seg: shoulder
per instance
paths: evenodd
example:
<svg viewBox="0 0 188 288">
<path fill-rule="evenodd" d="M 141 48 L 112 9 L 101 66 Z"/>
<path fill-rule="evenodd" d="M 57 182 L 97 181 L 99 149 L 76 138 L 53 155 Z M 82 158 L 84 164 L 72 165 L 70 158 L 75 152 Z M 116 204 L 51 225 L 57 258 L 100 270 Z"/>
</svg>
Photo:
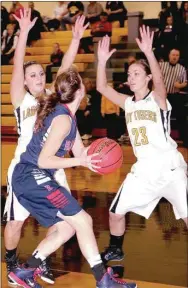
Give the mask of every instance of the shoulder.
<svg viewBox="0 0 188 288">
<path fill-rule="evenodd" d="M 60 115 L 55 116 L 52 122 L 51 128 L 56 131 L 59 131 L 60 134 L 64 134 L 69 132 L 71 128 L 71 120 L 69 116 L 64 114 Z"/>
</svg>

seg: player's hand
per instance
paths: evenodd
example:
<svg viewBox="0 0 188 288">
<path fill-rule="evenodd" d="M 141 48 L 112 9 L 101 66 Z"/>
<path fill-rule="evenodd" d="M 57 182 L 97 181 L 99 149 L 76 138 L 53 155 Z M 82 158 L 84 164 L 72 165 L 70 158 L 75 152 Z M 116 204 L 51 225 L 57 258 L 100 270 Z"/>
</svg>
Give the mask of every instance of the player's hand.
<svg viewBox="0 0 188 288">
<path fill-rule="evenodd" d="M 83 14 L 82 16 L 78 16 L 77 20 L 76 21 L 74 26 L 72 26 L 72 28 L 73 38 L 79 40 L 83 37 L 84 32 L 87 28 L 89 25 L 89 21 L 84 27 L 85 17 Z"/>
<path fill-rule="evenodd" d="M 106 36 L 103 37 L 102 40 L 99 41 L 98 48 L 98 58 L 99 64 L 102 63 L 102 64 L 106 64 L 107 61 L 116 50 L 117 49 L 114 49 L 110 51 L 110 37 L 106 35 Z"/>
<path fill-rule="evenodd" d="M 94 172 L 98 172 L 94 169 L 99 168 L 100 168 L 100 165 L 95 165 L 98 163 L 100 164 L 101 160 L 99 159 L 94 158 L 96 157 L 100 154 L 99 153 L 95 153 L 90 155 L 87 154 L 90 147 L 90 146 L 86 148 L 85 148 L 82 154 L 81 153 L 80 161 L 80 165 L 88 168 L 92 171 Z"/>
<path fill-rule="evenodd" d="M 24 7 L 24 11 L 23 12 L 21 8 L 20 11 L 20 18 L 18 17 L 14 14 L 13 13 L 14 18 L 18 21 L 19 25 L 21 31 L 24 31 L 29 32 L 31 29 L 35 24 L 38 18 L 39 17 L 35 17 L 31 22 L 30 18 L 31 20 L 31 10 L 30 8 L 26 9 Z"/>
<path fill-rule="evenodd" d="M 141 40 L 140 41 L 137 37 L 136 40 L 136 41 L 140 49 L 143 53 L 147 55 L 147 54 L 152 52 L 152 46 L 154 34 L 154 32 L 151 32 L 150 34 L 150 30 L 148 26 L 146 28 L 145 25 L 144 25 L 139 29 L 140 31 Z"/>
</svg>

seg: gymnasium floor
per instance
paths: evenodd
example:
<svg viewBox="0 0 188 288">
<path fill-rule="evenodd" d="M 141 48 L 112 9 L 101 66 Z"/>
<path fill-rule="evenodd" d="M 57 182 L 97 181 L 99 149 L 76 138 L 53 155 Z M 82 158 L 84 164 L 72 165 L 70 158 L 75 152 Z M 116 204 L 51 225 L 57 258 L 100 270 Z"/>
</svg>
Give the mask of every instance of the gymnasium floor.
<svg viewBox="0 0 188 288">
<path fill-rule="evenodd" d="M 125 265 L 124 278 L 130 280 L 135 280 L 140 288 L 173 288 L 188 287 L 188 257 L 187 253 L 188 249 L 188 233 L 182 220 L 177 221 L 175 220 L 171 206 L 166 200 L 162 199 L 150 218 L 147 220 L 133 213 L 127 214 L 126 219 L 128 225 L 124 243 L 124 250 L 126 255 L 125 260 L 117 264 Z M 115 193 L 131 167 L 135 160 L 130 146 L 122 146 L 124 154 L 124 163 L 121 169 L 111 175 L 101 176 L 94 173 L 84 168 L 66 169 L 67 178 L 74 195 L 92 217 L 94 222 L 94 229 L 97 240 L 101 252 L 108 243 L 108 208 L 113 198 Z M 90 288 L 95 287 L 95 283 L 91 274 L 89 266 L 81 254 L 75 237 L 52 255 L 51 266 L 56 277 L 56 282 L 53 286 L 40 282 L 45 287 Z M 23 261 L 25 261 L 45 235 L 46 229 L 39 226 L 35 219 L 30 217 L 26 222 L 22 232 L 22 236 L 19 247 L 19 258 Z M 2 185 L 4 185 L 8 166 L 13 155 L 16 143 L 12 142 L 3 141 L 2 146 Z M 2 288 L 8 287 L 6 280 L 5 264 L 2 263 Z M 186 160 L 188 160 L 188 153 L 187 149 L 179 148 Z M 3 234 L 4 226 L 2 222 L 2 262 L 4 257 Z"/>
</svg>

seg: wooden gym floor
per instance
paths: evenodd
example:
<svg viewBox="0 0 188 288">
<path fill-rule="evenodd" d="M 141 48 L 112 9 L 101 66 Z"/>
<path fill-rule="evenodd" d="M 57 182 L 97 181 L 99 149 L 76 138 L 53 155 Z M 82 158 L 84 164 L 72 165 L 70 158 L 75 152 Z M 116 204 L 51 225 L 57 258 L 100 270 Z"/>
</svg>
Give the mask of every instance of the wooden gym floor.
<svg viewBox="0 0 188 288">
<path fill-rule="evenodd" d="M 139 288 L 177 288 L 188 287 L 188 258 L 187 260 L 188 233 L 182 220 L 176 221 L 170 204 L 166 200 L 162 199 L 148 220 L 133 213 L 128 213 L 126 217 L 127 225 L 127 230 L 124 242 L 125 260 L 117 264 L 125 265 L 124 278 L 128 280 L 137 282 Z M 120 185 L 124 179 L 135 159 L 130 146 L 123 145 L 124 159 L 124 163 L 121 169 L 110 175 L 102 176 L 96 174 L 84 168 L 68 169 L 66 171 L 68 181 L 74 195 L 92 217 L 94 222 L 94 230 L 100 250 L 101 252 L 108 243 L 109 239 L 108 220 L 108 209 L 111 202 Z M 95 282 L 87 263 L 80 253 L 76 238 L 73 239 L 53 253 L 51 259 L 51 266 L 56 277 L 56 282 L 53 286 L 39 281 L 44 287 L 90 288 L 95 287 Z M 38 225 L 37 221 L 30 216 L 24 225 L 18 251 L 21 261 L 25 261 L 45 235 L 46 229 Z M 16 143 L 14 142 L 3 141 L 1 149 L 2 161 L 2 185 L 4 186 L 8 166 L 13 156 Z M 1 288 L 9 287 L 6 280 L 6 272 L 4 260 L 4 250 L 3 239 L 4 223 L 2 223 L 2 271 Z M 179 148 L 180 152 L 184 155 L 185 160 L 188 161 L 188 151 L 184 148 Z M 2 194 L 2 207 L 5 199 L 3 192 Z"/>
</svg>

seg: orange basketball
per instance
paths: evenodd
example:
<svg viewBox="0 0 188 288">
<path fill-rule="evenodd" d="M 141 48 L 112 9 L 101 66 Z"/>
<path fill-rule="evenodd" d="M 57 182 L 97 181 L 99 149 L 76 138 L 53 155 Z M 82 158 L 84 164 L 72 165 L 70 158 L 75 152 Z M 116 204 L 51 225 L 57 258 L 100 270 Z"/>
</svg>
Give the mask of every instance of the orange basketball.
<svg viewBox="0 0 188 288">
<path fill-rule="evenodd" d="M 95 153 L 99 153 L 99 156 L 97 156 L 93 159 L 99 159 L 102 161 L 100 162 L 95 164 L 95 165 L 101 167 L 99 168 L 95 168 L 99 174 L 103 174 L 102 175 L 111 173 L 115 171 L 117 169 L 121 167 L 123 159 L 123 155 L 122 150 L 119 144 L 115 141 L 111 139 L 104 137 L 106 138 L 98 139 L 91 144 L 89 149 L 88 151 L 88 155 L 94 154 Z"/>
</svg>

